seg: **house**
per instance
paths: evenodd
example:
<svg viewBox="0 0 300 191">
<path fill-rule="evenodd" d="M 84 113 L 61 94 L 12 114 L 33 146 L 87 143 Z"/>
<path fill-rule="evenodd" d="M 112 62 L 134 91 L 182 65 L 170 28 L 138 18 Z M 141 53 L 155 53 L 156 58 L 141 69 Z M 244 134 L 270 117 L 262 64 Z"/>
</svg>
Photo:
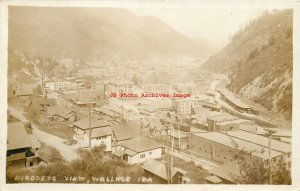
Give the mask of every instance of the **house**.
<svg viewBox="0 0 300 191">
<path fill-rule="evenodd" d="M 111 151 L 112 149 L 112 144 L 111 146 L 112 140 L 112 132 L 110 126 L 111 125 L 108 121 L 103 118 L 99 117 L 98 118 L 92 117 L 91 119 L 91 123 L 89 122 L 90 118 L 84 118 L 80 120 L 73 123 L 73 125 L 75 133 L 73 137 L 76 140 L 84 147 L 88 147 L 90 138 L 91 138 L 91 146 L 99 146 L 104 144 L 106 147 L 106 151 Z M 91 136 L 90 134 L 91 131 Z"/>
<path fill-rule="evenodd" d="M 14 89 L 13 94 L 14 95 L 18 97 L 26 99 L 30 99 L 34 94 L 33 88 L 34 90 L 35 86 L 31 85 L 24 84 L 20 83 L 22 84 L 18 86 Z"/>
<path fill-rule="evenodd" d="M 138 136 L 131 139 L 121 142 L 118 147 L 115 151 L 113 151 L 114 158 L 121 160 L 130 164 L 133 164 L 142 163 L 150 159 L 158 159 L 162 158 L 163 146 L 154 141 L 154 140 L 144 136 Z"/>
<path fill-rule="evenodd" d="M 48 107 L 53 106 L 55 105 L 55 101 L 53 99 L 41 98 L 35 98 L 37 99 L 32 99 L 29 103 L 27 109 L 30 112 L 36 112 L 38 114 L 45 112 L 46 112 Z"/>
<path fill-rule="evenodd" d="M 166 126 L 162 125 L 159 118 L 155 117 L 148 117 L 140 120 L 141 128 L 143 130 L 153 136 L 158 136 L 158 137 L 166 135 L 167 130 Z"/>
<path fill-rule="evenodd" d="M 47 111 L 48 117 L 52 119 L 52 120 L 59 121 L 69 121 L 74 122 L 77 118 L 77 113 L 66 108 L 67 107 L 56 105 L 58 106 L 49 107 Z"/>
<path fill-rule="evenodd" d="M 7 162 L 7 166 L 21 167 L 25 167 L 37 165 L 41 160 L 38 156 L 38 150 L 41 146 L 40 144 L 33 135 L 29 135 L 27 134 L 24 126 L 23 123 L 19 122 L 14 122 L 12 123 L 8 123 L 7 146 L 7 151 L 6 156 Z"/>
<path fill-rule="evenodd" d="M 106 149 L 106 151 L 112 151 L 112 131 L 110 127 L 108 126 L 109 127 L 105 127 L 93 129 L 91 131 L 91 145 L 92 147 L 97 146 L 105 145 Z M 85 133 L 83 137 L 83 144 L 84 142 L 86 146 L 87 145 L 89 144 L 89 133 Z"/>
<path fill-rule="evenodd" d="M 60 97 L 60 93 L 59 93 L 55 91 L 46 91 L 46 94 L 47 98 L 52 99 L 56 99 Z"/>
<path fill-rule="evenodd" d="M 160 161 L 151 159 L 149 159 L 142 165 L 142 169 L 143 167 L 145 173 L 144 173 L 146 177 L 150 177 L 155 180 L 159 183 L 161 184 L 165 184 L 168 183 L 168 176 L 167 169 L 167 165 L 164 161 Z M 171 174 L 172 184 L 181 184 L 186 183 L 186 178 L 187 172 L 177 167 L 173 167 L 172 169 L 171 167 Z"/>
</svg>

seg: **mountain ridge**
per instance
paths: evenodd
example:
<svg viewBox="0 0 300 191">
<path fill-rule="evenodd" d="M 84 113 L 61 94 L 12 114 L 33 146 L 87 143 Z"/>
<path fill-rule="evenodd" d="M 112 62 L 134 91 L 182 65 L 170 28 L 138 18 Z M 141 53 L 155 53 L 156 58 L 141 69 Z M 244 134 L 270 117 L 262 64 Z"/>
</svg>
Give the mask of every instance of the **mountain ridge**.
<svg viewBox="0 0 300 191">
<path fill-rule="evenodd" d="M 86 60 L 101 59 L 109 57 L 113 58 L 116 57 L 122 59 L 138 59 L 145 60 L 155 58 L 170 59 L 180 59 L 185 57 L 198 59 L 207 57 L 215 50 L 208 43 L 196 41 L 183 35 L 156 17 L 148 16 L 138 16 L 125 9 L 115 8 L 62 8 L 28 7 L 9 7 L 9 49 L 23 52 L 27 52 L 33 55 L 50 57 L 54 58 L 63 57 Z"/>
<path fill-rule="evenodd" d="M 200 67 L 203 69 L 210 70 L 215 72 L 228 74 L 230 78 L 229 89 L 254 101 L 262 105 L 275 113 L 282 114 L 286 119 L 291 119 L 292 111 L 292 82 L 293 60 L 293 10 L 284 10 L 282 11 L 275 11 L 270 13 L 266 13 L 260 17 L 254 20 L 247 25 L 240 31 L 234 35 L 229 44 L 208 59 L 209 60 Z"/>
</svg>

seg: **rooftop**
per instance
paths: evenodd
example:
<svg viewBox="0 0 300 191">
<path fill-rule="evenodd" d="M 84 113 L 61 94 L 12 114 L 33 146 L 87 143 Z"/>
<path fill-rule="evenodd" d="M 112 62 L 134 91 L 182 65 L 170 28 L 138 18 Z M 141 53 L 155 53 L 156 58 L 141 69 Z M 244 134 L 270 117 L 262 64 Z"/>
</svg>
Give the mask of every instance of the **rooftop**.
<svg viewBox="0 0 300 191">
<path fill-rule="evenodd" d="M 112 154 L 119 157 L 124 155 L 125 154 L 126 154 L 124 150 L 116 150 L 112 151 Z"/>
<path fill-rule="evenodd" d="M 198 99 L 192 97 L 188 97 L 186 98 L 180 98 L 174 99 L 175 104 L 176 103 L 187 102 L 194 102 Z"/>
<path fill-rule="evenodd" d="M 238 147 L 239 150 L 243 150 L 249 152 L 253 153 L 251 154 L 253 155 L 266 160 L 267 159 L 269 158 L 268 151 L 267 153 L 268 148 L 265 147 L 257 144 L 256 143 L 247 141 L 233 137 L 230 136 L 223 133 L 215 132 L 209 132 L 205 133 L 194 133 L 194 135 L 211 141 L 221 144 L 234 149 L 238 149 L 233 145 L 233 140 L 238 146 Z M 276 157 L 282 155 L 282 153 L 272 149 L 272 157 Z M 256 140 L 251 140 L 254 141 Z"/>
<path fill-rule="evenodd" d="M 100 128 L 97 128 L 92 130 L 92 133 L 91 138 L 95 138 L 105 136 L 112 135 L 112 131 L 110 127 L 104 127 Z"/>
<path fill-rule="evenodd" d="M 212 175 L 213 176 L 209 176 L 205 178 L 207 180 L 216 184 L 222 183 L 222 181 L 218 176 Z"/>
<path fill-rule="evenodd" d="M 72 112 L 72 111 L 63 106 L 59 105 L 51 107 L 50 106 L 47 110 L 48 115 L 58 115 L 60 116 L 65 117 Z"/>
<path fill-rule="evenodd" d="M 142 168 L 161 178 L 165 180 L 168 180 L 167 173 L 166 163 L 163 162 L 165 161 L 159 161 L 151 159 L 148 159 L 142 166 Z M 171 173 L 172 177 L 177 173 L 179 172 L 180 173 L 183 175 L 187 174 L 187 172 L 179 168 L 175 167 L 171 169 Z"/>
<path fill-rule="evenodd" d="M 11 123 L 8 123 L 7 138 L 7 150 L 11 150 L 23 148 L 27 148 L 31 147 L 31 144 L 29 140 L 24 126 L 22 122 L 15 122 Z"/>
<path fill-rule="evenodd" d="M 240 124 L 239 128 L 237 129 L 244 131 L 260 135 L 266 135 L 267 133 L 264 128 L 264 127 L 259 126 L 254 123 L 252 124 Z"/>
<path fill-rule="evenodd" d="M 218 125 L 224 125 L 233 124 L 237 124 L 241 123 L 241 124 L 245 122 L 251 122 L 249 120 L 243 119 L 239 119 L 238 117 L 238 119 L 226 121 L 217 122 Z"/>
<path fill-rule="evenodd" d="M 113 134 L 114 134 L 117 141 L 120 141 L 127 140 L 140 135 L 141 131 L 141 130 L 138 124 L 129 122 L 125 123 L 121 123 L 113 125 L 112 128 Z"/>
<path fill-rule="evenodd" d="M 220 89 L 219 92 L 223 94 L 226 98 L 227 99 L 229 100 L 237 106 L 242 108 L 246 108 L 247 109 L 251 107 L 249 106 L 243 102 L 239 100 L 239 99 L 235 97 L 233 93 L 225 89 Z"/>
<path fill-rule="evenodd" d="M 131 81 L 126 79 L 116 79 L 112 80 L 108 83 L 115 85 L 133 85 L 135 84 Z"/>
<path fill-rule="evenodd" d="M 231 121 L 235 120 L 240 119 L 240 118 L 233 116 L 229 114 L 225 114 L 221 115 L 218 115 L 209 117 L 207 118 L 216 122 Z"/>
<path fill-rule="evenodd" d="M 216 103 L 209 101 L 200 101 L 200 104 L 204 105 L 202 106 L 210 107 L 216 109 L 221 109 L 221 105 L 220 105 L 217 103 Z"/>
<path fill-rule="evenodd" d="M 106 120 L 100 117 L 101 118 L 92 117 L 91 120 L 91 128 L 95 128 L 99 127 L 110 126 L 110 123 Z M 84 129 L 89 129 L 89 117 L 87 117 L 73 123 L 73 126 L 75 126 L 81 129 L 86 130 Z"/>
<path fill-rule="evenodd" d="M 159 144 L 155 141 L 154 140 L 147 137 L 142 136 L 138 136 L 128 140 L 127 140 L 121 143 L 121 146 L 129 149 L 134 151 L 138 153 L 146 151 L 155 149 L 160 148 L 163 146 Z"/>
<path fill-rule="evenodd" d="M 155 102 L 151 103 L 148 105 L 142 108 L 145 110 L 148 111 L 154 111 L 159 110 L 168 109 L 172 108 L 172 104 L 169 102 L 165 101 L 161 101 L 159 102 Z"/>
<path fill-rule="evenodd" d="M 241 130 L 237 130 L 235 131 L 227 131 L 226 133 L 231 136 L 234 137 L 251 142 L 255 141 L 255 144 L 257 144 L 268 148 L 269 141 L 268 137 L 263 136 L 248 132 Z M 291 145 L 277 140 L 272 139 L 271 141 L 271 145 L 272 149 L 280 152 L 285 153 L 291 152 Z"/>
</svg>

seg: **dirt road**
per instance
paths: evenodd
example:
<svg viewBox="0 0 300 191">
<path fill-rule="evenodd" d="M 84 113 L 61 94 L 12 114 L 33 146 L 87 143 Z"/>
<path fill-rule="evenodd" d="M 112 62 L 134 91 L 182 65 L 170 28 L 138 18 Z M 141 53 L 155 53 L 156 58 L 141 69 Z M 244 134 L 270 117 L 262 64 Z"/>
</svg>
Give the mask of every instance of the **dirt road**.
<svg viewBox="0 0 300 191">
<path fill-rule="evenodd" d="M 76 145 L 68 145 L 63 142 L 66 141 L 66 140 L 56 136 L 43 131 L 38 128 L 37 125 L 33 124 L 32 123 L 33 133 L 38 139 L 39 140 L 50 146 L 51 146 L 57 149 L 64 158 L 65 160 L 70 161 L 79 157 L 76 151 L 76 149 L 79 147 Z M 8 110 L 11 115 L 23 122 L 27 122 L 28 121 L 22 112 L 11 106 L 8 106 Z"/>
</svg>

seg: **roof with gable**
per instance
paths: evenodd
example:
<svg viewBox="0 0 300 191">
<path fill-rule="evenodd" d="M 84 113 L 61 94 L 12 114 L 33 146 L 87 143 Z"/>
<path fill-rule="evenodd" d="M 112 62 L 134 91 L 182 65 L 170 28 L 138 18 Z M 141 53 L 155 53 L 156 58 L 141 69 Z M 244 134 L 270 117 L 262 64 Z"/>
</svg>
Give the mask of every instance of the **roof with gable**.
<svg viewBox="0 0 300 191">
<path fill-rule="evenodd" d="M 8 123 L 7 138 L 7 150 L 11 150 L 23 148 L 27 148 L 31 147 L 31 144 L 29 140 L 24 126 L 22 122 L 15 122 L 11 123 Z"/>
<path fill-rule="evenodd" d="M 96 128 L 100 127 L 109 126 L 111 125 L 108 121 L 102 118 L 100 118 L 92 117 L 91 120 L 91 128 Z M 87 118 L 84 118 L 80 120 L 73 123 L 73 126 L 75 126 L 79 128 L 84 130 L 89 129 L 89 117 L 85 117 Z"/>
<path fill-rule="evenodd" d="M 112 131 L 110 127 L 108 125 L 107 127 L 103 127 L 94 129 L 93 128 L 91 138 L 95 138 L 100 137 L 112 135 Z"/>
<path fill-rule="evenodd" d="M 162 162 L 164 161 L 159 161 L 152 159 L 150 159 L 146 161 L 142 166 L 143 169 L 148 171 L 157 176 L 165 180 L 168 180 L 167 174 L 167 170 L 166 163 Z M 177 167 L 175 167 L 171 169 L 171 175 L 172 177 L 177 173 L 179 173 L 186 176 L 187 172 Z"/>
<path fill-rule="evenodd" d="M 225 89 L 221 89 L 218 91 L 226 97 L 226 99 L 227 99 L 231 101 L 232 103 L 241 108 L 246 109 L 250 109 L 251 107 L 245 103 L 241 101 L 231 92 Z"/>
<path fill-rule="evenodd" d="M 142 152 L 159 148 L 163 147 L 161 146 L 163 145 L 159 144 L 155 141 L 154 140 L 144 136 L 137 136 L 139 137 L 135 137 L 129 140 L 123 141 L 125 142 L 120 143 L 121 146 L 129 149 L 134 151 L 138 153 Z"/>
<path fill-rule="evenodd" d="M 268 137 L 263 136 L 248 132 L 241 130 L 237 130 L 233 131 L 228 131 L 225 133 L 233 137 L 251 142 L 256 142 L 254 143 L 262 146 L 267 147 L 268 147 L 269 141 Z M 285 153 L 291 152 L 291 145 L 277 140 L 271 139 L 271 144 L 272 150 L 275 150 L 280 152 Z"/>
<path fill-rule="evenodd" d="M 15 92 L 15 95 L 20 96 L 25 96 L 32 95 L 34 94 L 33 89 L 36 87 L 32 85 L 23 84 L 19 86 L 18 87 Z"/>
<path fill-rule="evenodd" d="M 57 105 L 58 106 L 49 107 L 47 110 L 48 115 L 57 115 L 61 116 L 65 118 L 67 118 L 70 113 L 74 111 L 72 111 L 63 106 Z"/>
<path fill-rule="evenodd" d="M 223 145 L 234 149 L 237 149 L 234 145 L 233 141 L 238 145 L 238 150 L 243 150 L 249 152 L 251 152 L 252 155 L 256 156 L 265 160 L 269 158 L 269 155 L 267 151 L 269 149 L 265 147 L 257 144 L 256 144 L 254 139 L 253 142 L 251 142 L 236 138 L 226 134 L 217 132 L 208 132 L 204 133 L 194 133 L 193 135 L 212 141 Z M 272 149 L 272 157 L 276 157 L 282 155 L 282 153 Z"/>
<path fill-rule="evenodd" d="M 127 122 L 125 123 L 121 123 L 113 125 L 112 128 L 113 134 L 114 134 L 117 141 L 122 141 L 127 140 L 140 135 L 141 131 L 141 130 L 138 124 L 136 123 L 131 122 Z"/>
</svg>

